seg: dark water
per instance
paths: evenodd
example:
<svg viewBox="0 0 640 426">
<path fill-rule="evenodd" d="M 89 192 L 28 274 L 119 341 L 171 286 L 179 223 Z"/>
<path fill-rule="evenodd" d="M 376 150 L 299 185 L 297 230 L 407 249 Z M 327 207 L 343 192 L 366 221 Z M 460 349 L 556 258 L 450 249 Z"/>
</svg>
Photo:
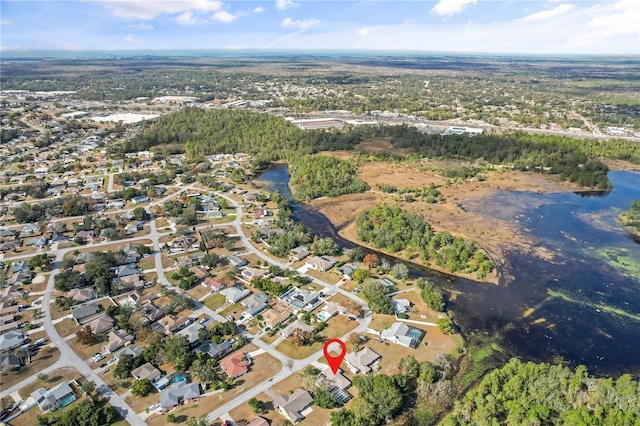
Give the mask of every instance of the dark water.
<svg viewBox="0 0 640 426">
<path fill-rule="evenodd" d="M 428 276 L 430 280 L 453 291 L 461 292 L 451 307 L 464 333 L 481 332 L 503 334 L 506 348 L 514 355 L 537 361 L 566 360 L 572 365 L 585 364 L 592 373 L 616 375 L 625 372 L 640 375 L 640 246 L 618 224 L 616 218 L 619 211 L 629 208 L 632 200 L 640 198 L 640 173 L 629 171 L 609 172 L 614 189 L 605 193 L 564 193 L 544 194 L 516 191 L 504 191 L 490 198 L 465 206 L 471 213 L 516 222 L 523 233 L 532 239 L 534 247 L 543 248 L 549 255 L 544 258 L 528 254 L 514 252 L 507 255 L 507 264 L 515 279 L 498 287 L 435 273 L 425 268 L 411 267 L 413 274 Z M 303 223 L 311 232 L 336 238 L 342 246 L 351 247 L 355 245 L 339 237 L 330 222 L 321 214 L 292 200 L 294 217 Z M 288 186 L 288 169 L 284 166 L 276 166 L 265 171 L 255 182 L 269 190 L 278 190 L 287 198 L 292 199 Z"/>
</svg>

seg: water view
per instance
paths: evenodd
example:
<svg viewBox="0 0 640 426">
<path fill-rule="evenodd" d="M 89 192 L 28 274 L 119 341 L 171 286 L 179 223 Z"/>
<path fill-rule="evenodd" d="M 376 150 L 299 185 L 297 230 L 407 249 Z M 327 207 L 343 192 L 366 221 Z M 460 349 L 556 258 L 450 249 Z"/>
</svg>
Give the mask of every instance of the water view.
<svg viewBox="0 0 640 426">
<path fill-rule="evenodd" d="M 477 203 L 465 206 L 470 212 L 497 218 L 509 217 L 518 222 L 521 231 L 531 237 L 535 248 L 542 248 L 547 255 L 541 256 L 510 252 L 507 258 L 514 276 L 514 281 L 497 286 L 443 275 L 414 265 L 411 270 L 446 288 L 456 295 L 451 303 L 456 320 L 464 332 L 502 333 L 510 351 L 525 358 L 541 361 L 565 360 L 573 364 L 585 364 L 592 372 L 613 374 L 640 371 L 640 358 L 637 354 L 637 342 L 640 338 L 640 245 L 619 226 L 617 216 L 620 211 L 629 208 L 632 199 L 640 199 L 640 173 L 632 171 L 618 171 L 608 173 L 614 189 L 603 193 L 561 193 L 543 194 L 521 191 L 504 191 Z M 354 244 L 339 237 L 335 229 L 323 215 L 293 200 L 292 205 L 295 219 L 305 224 L 311 232 L 336 238 L 344 246 L 348 247 Z M 255 182 L 269 191 L 275 190 L 292 200 L 288 185 L 289 176 L 286 166 L 275 166 L 264 172 Z"/>
</svg>

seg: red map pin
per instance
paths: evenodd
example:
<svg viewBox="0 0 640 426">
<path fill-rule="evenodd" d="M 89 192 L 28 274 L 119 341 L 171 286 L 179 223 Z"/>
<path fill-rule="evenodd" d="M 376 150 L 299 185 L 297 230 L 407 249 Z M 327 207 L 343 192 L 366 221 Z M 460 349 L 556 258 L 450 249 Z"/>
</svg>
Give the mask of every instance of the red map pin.
<svg viewBox="0 0 640 426">
<path fill-rule="evenodd" d="M 346 347 L 344 342 L 339 339 L 330 339 L 324 344 L 323 351 L 325 357 L 334 375 L 336 374 L 347 352 Z M 333 343 L 337 343 L 341 348 L 341 353 L 336 356 L 331 355 L 329 351 L 329 346 L 333 344 Z"/>
</svg>

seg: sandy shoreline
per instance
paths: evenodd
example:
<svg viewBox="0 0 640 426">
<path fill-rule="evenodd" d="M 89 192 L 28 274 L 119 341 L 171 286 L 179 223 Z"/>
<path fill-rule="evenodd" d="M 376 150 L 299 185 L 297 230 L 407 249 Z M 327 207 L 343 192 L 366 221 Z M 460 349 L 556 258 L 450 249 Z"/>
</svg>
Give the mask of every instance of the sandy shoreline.
<svg viewBox="0 0 640 426">
<path fill-rule="evenodd" d="M 407 210 L 421 214 L 434 229 L 448 231 L 455 236 L 461 236 L 471 240 L 484 249 L 494 262 L 497 270 L 481 281 L 496 284 L 509 284 L 514 279 L 512 266 L 507 260 L 507 254 L 516 253 L 552 260 L 553 254 L 535 246 L 533 239 L 524 233 L 515 217 L 507 215 L 499 219 L 463 207 L 476 205 L 501 191 L 530 191 L 540 193 L 587 191 L 592 189 L 561 180 L 556 176 L 532 172 L 524 172 L 504 169 L 485 172 L 486 180 L 456 182 L 447 184 L 447 179 L 438 174 L 439 169 L 459 165 L 467 165 L 467 162 L 443 161 L 429 161 L 418 164 L 396 163 L 372 161 L 359 166 L 359 176 L 373 188 L 365 193 L 344 195 L 339 197 L 312 200 L 308 205 L 325 215 L 336 228 L 342 237 L 355 243 L 365 245 L 357 239 L 355 221 L 360 212 L 380 202 L 398 205 Z M 386 194 L 376 190 L 375 185 L 384 183 L 400 187 L 422 188 L 432 183 L 443 186 L 439 189 L 447 200 L 440 204 L 428 204 L 424 202 L 402 202 L 393 194 Z M 608 165 L 612 169 L 633 168 L 631 164 L 618 161 Z M 333 152 L 328 154 L 347 159 L 353 155 L 349 152 Z M 418 261 L 414 263 L 442 272 L 448 272 Z M 475 274 L 470 276 L 452 274 L 476 281 Z"/>
</svg>

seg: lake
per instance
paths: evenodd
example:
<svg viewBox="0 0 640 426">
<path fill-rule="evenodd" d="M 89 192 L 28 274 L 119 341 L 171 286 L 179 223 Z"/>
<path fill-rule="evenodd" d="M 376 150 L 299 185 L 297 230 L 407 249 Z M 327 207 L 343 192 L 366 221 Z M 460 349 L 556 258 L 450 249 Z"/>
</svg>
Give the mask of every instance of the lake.
<svg viewBox="0 0 640 426">
<path fill-rule="evenodd" d="M 585 364 L 592 373 L 616 375 L 625 372 L 640 373 L 640 355 L 637 350 L 640 339 L 640 245 L 619 226 L 617 216 L 620 211 L 629 208 L 632 200 L 640 198 L 640 173 L 632 171 L 615 171 L 608 174 L 615 189 L 602 193 L 561 193 L 541 194 L 524 191 L 502 191 L 491 197 L 464 206 L 470 213 L 499 218 L 509 218 L 517 222 L 522 233 L 530 237 L 535 245 L 550 254 L 544 258 L 524 253 L 509 253 L 507 257 L 515 278 L 512 282 L 497 286 L 448 276 L 423 268 L 412 266 L 412 275 L 424 275 L 440 286 L 459 293 L 450 306 L 464 334 L 472 332 L 503 333 L 507 349 L 514 355 L 537 361 L 566 360 L 572 365 Z M 266 170 L 255 182 L 270 191 L 276 190 L 291 200 L 294 217 L 315 234 L 335 237 L 341 245 L 352 248 L 354 244 L 339 237 L 334 227 L 322 214 L 292 199 L 288 186 L 289 176 L 286 166 L 275 166 Z"/>
</svg>

